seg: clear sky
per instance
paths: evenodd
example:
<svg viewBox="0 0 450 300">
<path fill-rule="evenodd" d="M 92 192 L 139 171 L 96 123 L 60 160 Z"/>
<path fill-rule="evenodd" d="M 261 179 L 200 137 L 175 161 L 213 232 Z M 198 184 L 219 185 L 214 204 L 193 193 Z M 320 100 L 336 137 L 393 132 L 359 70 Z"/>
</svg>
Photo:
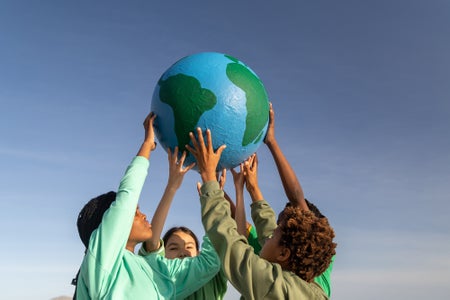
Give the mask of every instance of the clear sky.
<svg viewBox="0 0 450 300">
<path fill-rule="evenodd" d="M 217 51 L 234 56 L 252 68 L 264 83 L 276 114 L 276 136 L 303 185 L 306 196 L 327 215 L 336 232 L 338 245 L 335 265 L 332 277 L 333 299 L 446 299 L 450 292 L 450 97 L 450 2 L 445 0 L 413 0 L 271 1 L 270 5 L 257 1 L 11 1 L 0 1 L 0 225 L 2 244 L 0 251 L 0 283 L 2 299 L 45 299 L 74 293 L 70 283 L 81 262 L 84 250 L 76 229 L 76 214 L 89 199 L 117 187 L 126 167 L 136 153 L 143 137 L 142 121 L 150 110 L 152 92 L 159 77 L 172 63 L 189 54 L 206 51 Z M 188 174 L 174 201 L 166 226 L 187 225 L 201 237 L 200 208 L 195 186 L 200 176 L 194 172 Z M 152 155 L 150 171 L 140 202 L 141 208 L 150 218 L 163 192 L 168 175 L 166 153 L 160 148 Z M 276 168 L 265 145 L 258 150 L 260 158 L 260 182 L 265 197 L 279 212 L 286 202 Z M 236 293 L 231 287 L 226 299 L 236 299 Z M 226 189 L 232 192 L 231 175 Z"/>
</svg>

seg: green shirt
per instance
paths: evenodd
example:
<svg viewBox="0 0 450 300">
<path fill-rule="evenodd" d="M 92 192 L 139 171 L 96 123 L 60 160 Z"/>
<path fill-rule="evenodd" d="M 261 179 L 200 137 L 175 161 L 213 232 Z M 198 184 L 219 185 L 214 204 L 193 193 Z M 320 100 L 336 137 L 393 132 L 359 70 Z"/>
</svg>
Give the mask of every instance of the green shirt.
<svg viewBox="0 0 450 300">
<path fill-rule="evenodd" d="M 168 260 L 155 252 L 143 257 L 125 249 L 134 218 L 140 193 L 146 177 L 149 163 L 145 157 L 137 156 L 132 161 L 120 183 L 116 198 L 104 215 L 101 224 L 91 235 L 88 248 L 80 269 L 80 273 L 77 283 L 77 299 L 112 299 L 116 300 L 131 299 L 135 300 L 144 299 L 182 299 L 201 287 L 209 281 L 220 270 L 220 263 L 217 255 L 210 244 L 198 257 L 190 259 L 180 259 Z"/>
<path fill-rule="evenodd" d="M 185 298 L 185 300 L 221 300 L 223 299 L 227 289 L 227 279 L 225 275 L 221 270 L 214 277 L 199 289 L 192 294 Z M 200 253 L 204 251 L 215 251 L 210 242 L 209 238 L 205 235 L 203 239 L 202 249 Z M 149 254 L 142 245 L 139 251 L 139 255 L 143 255 L 144 256 Z M 164 257 L 166 253 L 163 251 L 159 251 L 158 254 Z M 163 240 L 160 240 L 161 245 L 165 245 L 164 244 Z M 191 259 L 187 257 L 183 259 Z"/>
<path fill-rule="evenodd" d="M 322 300 L 328 298 L 318 284 L 314 282 L 308 283 L 293 273 L 282 269 L 279 264 L 269 262 L 255 254 L 253 248 L 248 243 L 246 238 L 238 233 L 236 223 L 232 217 L 228 201 L 224 197 L 223 192 L 216 181 L 210 181 L 201 186 L 201 199 L 202 221 L 207 234 L 219 255 L 222 265 L 222 269 L 230 282 L 241 294 L 241 299 L 309 299 L 313 300 L 318 299 Z M 257 229 L 266 223 L 268 227 L 261 228 L 261 232 L 268 232 L 273 229 L 264 219 L 266 215 L 275 214 L 267 202 L 262 199 L 252 210 L 256 217 L 255 224 Z"/>
<path fill-rule="evenodd" d="M 329 266 L 325 271 L 325 272 L 318 276 L 314 278 L 314 281 L 319 284 L 327 295 L 329 297 L 331 297 L 331 274 L 333 267 L 334 260 L 335 256 L 333 256 L 331 262 Z M 247 238 L 249 243 L 254 249 L 255 253 L 258 254 L 260 253 L 261 247 L 260 243 L 258 242 L 258 238 L 256 230 L 254 226 L 250 225 L 250 228 L 248 238 Z"/>
</svg>

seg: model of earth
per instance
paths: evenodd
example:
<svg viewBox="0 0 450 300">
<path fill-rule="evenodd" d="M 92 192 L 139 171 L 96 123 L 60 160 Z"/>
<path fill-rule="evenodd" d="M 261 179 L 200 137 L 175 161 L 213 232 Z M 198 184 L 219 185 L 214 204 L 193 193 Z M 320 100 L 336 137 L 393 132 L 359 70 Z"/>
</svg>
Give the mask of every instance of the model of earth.
<svg viewBox="0 0 450 300">
<path fill-rule="evenodd" d="M 211 130 L 214 150 L 223 144 L 227 146 L 222 154 L 217 170 L 234 168 L 244 161 L 257 150 L 263 141 L 267 130 L 269 117 L 269 104 L 266 91 L 260 79 L 250 68 L 236 58 L 222 53 L 212 52 L 202 52 L 185 57 L 176 62 L 163 73 L 154 90 L 151 106 L 151 111 L 155 112 L 157 116 L 154 126 L 156 137 L 165 150 L 179 147 L 181 156 L 186 144 L 190 144 L 189 132 L 195 132 L 197 127 L 202 128 L 204 136 L 206 128 Z M 184 165 L 188 165 L 196 160 L 189 152 Z"/>
</svg>

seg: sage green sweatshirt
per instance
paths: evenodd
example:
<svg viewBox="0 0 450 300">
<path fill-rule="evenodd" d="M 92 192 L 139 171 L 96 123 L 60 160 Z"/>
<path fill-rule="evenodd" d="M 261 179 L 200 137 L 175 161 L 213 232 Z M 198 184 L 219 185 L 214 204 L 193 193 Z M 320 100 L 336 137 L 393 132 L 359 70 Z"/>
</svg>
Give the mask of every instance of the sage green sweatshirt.
<svg viewBox="0 0 450 300">
<path fill-rule="evenodd" d="M 309 283 L 303 280 L 292 272 L 282 270 L 279 264 L 269 262 L 255 254 L 253 248 L 248 243 L 245 237 L 238 233 L 235 221 L 231 216 L 229 204 L 216 181 L 210 181 L 203 184 L 201 188 L 201 202 L 202 220 L 205 230 L 220 258 L 222 265 L 222 269 L 231 283 L 241 294 L 241 299 L 298 299 L 328 299 L 319 285 L 314 282 Z M 259 237 L 268 235 L 274 228 L 265 218 L 275 214 L 265 200 L 257 201 L 252 213 Z"/>
</svg>

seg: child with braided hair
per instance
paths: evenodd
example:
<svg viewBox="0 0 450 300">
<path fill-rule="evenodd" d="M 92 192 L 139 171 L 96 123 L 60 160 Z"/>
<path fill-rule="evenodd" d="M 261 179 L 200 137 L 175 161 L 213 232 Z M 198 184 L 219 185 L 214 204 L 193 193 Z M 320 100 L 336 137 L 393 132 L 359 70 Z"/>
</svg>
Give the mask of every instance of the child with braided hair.
<svg viewBox="0 0 450 300">
<path fill-rule="evenodd" d="M 157 236 L 158 242 L 153 240 L 152 226 L 147 220 L 146 215 L 141 212 L 138 206 L 138 201 L 147 173 L 151 151 L 155 149 L 153 123 L 156 116 L 150 113 L 144 121 L 145 133 L 145 139 L 136 156 L 127 169 L 121 181 L 117 192 L 109 192 L 93 199 L 86 204 L 79 214 L 77 225 L 80 237 L 86 248 L 85 255 L 75 282 L 76 286 L 75 299 L 182 299 L 197 290 L 214 277 L 220 269 L 220 261 L 210 242 L 204 244 L 202 253 L 198 256 L 190 259 L 177 259 L 169 260 L 160 255 L 161 247 L 143 257 L 134 253 L 135 248 L 139 243 L 148 242 L 153 251 L 154 246 L 159 247 L 159 235 Z M 185 169 L 179 169 L 178 179 L 182 179 Z"/>
</svg>

